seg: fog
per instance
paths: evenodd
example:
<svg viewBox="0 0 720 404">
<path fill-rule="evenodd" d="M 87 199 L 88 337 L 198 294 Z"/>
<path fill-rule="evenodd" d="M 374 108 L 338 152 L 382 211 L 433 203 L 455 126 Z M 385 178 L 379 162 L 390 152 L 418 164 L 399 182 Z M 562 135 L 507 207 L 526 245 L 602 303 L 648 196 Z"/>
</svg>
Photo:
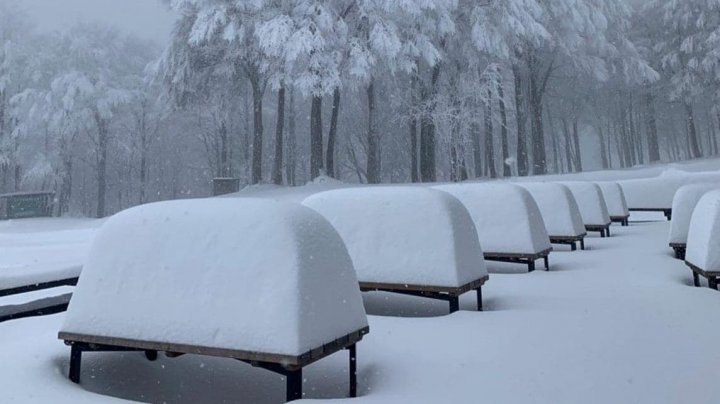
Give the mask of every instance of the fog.
<svg viewBox="0 0 720 404">
<path fill-rule="evenodd" d="M 175 19 L 175 16 L 163 2 L 154 0 L 21 0 L 20 2 L 29 19 L 38 30 L 45 31 L 54 31 L 66 29 L 80 22 L 87 22 L 115 28 L 125 33 L 130 33 L 142 38 L 154 40 L 160 43 L 164 43 L 169 39 Z"/>
</svg>

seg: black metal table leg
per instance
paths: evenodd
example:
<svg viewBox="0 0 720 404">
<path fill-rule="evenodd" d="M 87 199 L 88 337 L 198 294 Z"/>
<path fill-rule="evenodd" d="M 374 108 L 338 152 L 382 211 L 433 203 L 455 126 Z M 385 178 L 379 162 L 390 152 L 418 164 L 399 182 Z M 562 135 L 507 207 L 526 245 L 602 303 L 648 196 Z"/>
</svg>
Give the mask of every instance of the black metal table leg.
<svg viewBox="0 0 720 404">
<path fill-rule="evenodd" d="M 532 260 L 528 262 L 528 272 L 532 272 L 535 271 L 535 262 Z"/>
<path fill-rule="evenodd" d="M 482 292 L 481 287 L 480 287 L 476 289 L 477 295 L 477 310 L 479 311 L 483 311 Z"/>
<path fill-rule="evenodd" d="M 289 401 L 298 400 L 302 398 L 302 368 L 294 371 L 290 371 L 287 373 L 286 396 L 286 400 Z"/>
<path fill-rule="evenodd" d="M 459 297 L 457 296 L 450 296 L 448 300 L 449 300 L 449 312 L 452 313 L 459 311 Z"/>
<path fill-rule="evenodd" d="M 693 282 L 695 287 L 700 287 L 699 275 L 695 272 L 693 272 Z"/>
<path fill-rule="evenodd" d="M 357 397 L 357 357 L 356 344 L 352 344 L 349 348 L 349 396 L 352 398 Z"/>
<path fill-rule="evenodd" d="M 77 344 L 73 344 L 71 347 L 70 365 L 69 372 L 69 378 L 73 383 L 79 384 L 80 380 L 80 376 L 82 355 L 82 349 Z"/>
<path fill-rule="evenodd" d="M 544 259 L 545 270 L 548 271 L 550 270 L 549 263 L 549 256 L 545 256 Z"/>
</svg>

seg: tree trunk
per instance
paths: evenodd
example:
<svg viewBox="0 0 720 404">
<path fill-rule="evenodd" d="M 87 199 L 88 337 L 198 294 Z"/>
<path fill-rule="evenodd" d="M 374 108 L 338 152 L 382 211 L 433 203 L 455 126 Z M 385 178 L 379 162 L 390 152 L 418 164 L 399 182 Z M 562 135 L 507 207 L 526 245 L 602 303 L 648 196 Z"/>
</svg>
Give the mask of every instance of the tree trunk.
<svg viewBox="0 0 720 404">
<path fill-rule="evenodd" d="M 651 163 L 661 161 L 656 117 L 654 99 L 651 88 L 647 88 L 645 97 L 647 118 L 647 130 L 648 146 L 649 160 Z"/>
<path fill-rule="evenodd" d="M 436 160 L 435 156 L 436 152 L 436 147 L 434 115 L 435 109 L 437 86 L 441 71 L 440 65 L 438 64 L 432 68 L 432 76 L 429 91 L 424 91 L 424 95 L 423 100 L 427 103 L 429 100 L 430 104 L 423 116 L 421 126 L 420 153 L 421 158 L 420 163 L 421 180 L 424 182 L 436 182 Z"/>
<path fill-rule="evenodd" d="M 482 155 L 481 142 L 480 138 L 481 136 L 481 131 L 479 123 L 475 119 L 471 124 L 471 132 L 473 149 L 474 167 L 474 174 L 476 178 L 482 177 Z"/>
<path fill-rule="evenodd" d="M 576 117 L 573 122 L 573 137 L 575 152 L 575 167 L 577 172 L 582 172 L 583 170 L 581 151 L 579 135 L 578 124 L 578 118 Z"/>
<path fill-rule="evenodd" d="M 340 88 L 335 88 L 333 95 L 333 100 L 331 118 L 330 126 L 328 136 L 326 156 L 327 170 L 327 174 L 331 177 L 336 178 L 338 174 L 335 167 L 335 153 L 337 137 L 337 129 L 341 98 Z"/>
<path fill-rule="evenodd" d="M 366 90 L 367 90 L 368 116 L 368 122 L 367 143 L 368 147 L 367 152 L 367 164 L 366 166 L 367 180 L 369 184 L 375 184 L 380 183 L 380 179 L 379 140 L 376 128 L 375 115 L 376 104 L 375 93 L 374 78 L 371 78 Z"/>
<path fill-rule="evenodd" d="M 689 145 L 690 157 L 693 159 L 700 158 L 702 155 L 699 146 L 697 133 L 693 109 L 690 103 L 685 102 L 685 107 L 688 132 Z"/>
<path fill-rule="evenodd" d="M 96 217 L 99 218 L 103 218 L 106 214 L 106 201 L 107 179 L 107 157 L 109 138 L 107 123 L 100 116 L 98 112 L 96 112 L 96 122 L 98 126 L 97 173 L 96 172 L 97 182 L 97 194 Z"/>
<path fill-rule="evenodd" d="M 411 103 L 412 107 L 409 124 L 410 138 L 410 162 L 411 182 L 416 183 L 420 182 L 420 179 L 418 167 L 418 123 L 416 109 L 419 103 L 418 96 L 418 87 L 417 78 L 414 74 L 411 79 Z"/>
<path fill-rule="evenodd" d="M 283 185 L 283 172 L 282 167 L 284 159 L 283 153 L 284 149 L 284 133 L 285 111 L 285 87 L 282 85 L 278 91 L 278 99 L 277 118 L 276 129 L 275 152 L 272 176 L 274 185 Z"/>
<path fill-rule="evenodd" d="M 571 136 L 569 126 L 567 119 L 564 116 L 562 119 L 563 126 L 563 130 L 565 142 L 565 148 L 566 166 L 568 172 L 572 172 L 574 167 L 573 160 L 572 149 L 573 151 Z"/>
<path fill-rule="evenodd" d="M 320 176 L 323 169 L 323 146 L 322 123 L 322 96 L 314 95 L 312 99 L 311 112 L 311 124 L 310 133 L 311 139 L 310 172 L 311 180 Z"/>
<path fill-rule="evenodd" d="M 510 165 L 508 164 L 509 154 L 508 129 L 507 128 L 507 115 L 502 78 L 497 83 L 498 98 L 501 121 L 501 139 L 502 155 L 503 177 L 510 177 L 512 174 Z"/>
<path fill-rule="evenodd" d="M 518 65 L 513 65 L 513 69 L 515 93 L 516 119 L 517 121 L 517 168 L 519 176 L 527 176 L 529 173 L 529 166 L 527 150 L 525 101 L 524 96 L 522 78 L 520 69 Z"/>
<path fill-rule="evenodd" d="M 488 175 L 492 178 L 496 178 L 497 176 L 494 147 L 494 131 L 492 117 L 493 112 L 492 109 L 492 93 L 490 89 L 487 90 L 487 98 L 485 112 L 485 158 L 488 169 Z"/>
<path fill-rule="evenodd" d="M 263 95 L 264 91 L 259 82 L 255 81 L 252 83 L 253 91 L 253 113 L 254 129 L 252 153 L 252 184 L 259 184 L 262 180 L 262 166 L 263 144 L 263 134 L 264 130 L 263 125 Z"/>
<path fill-rule="evenodd" d="M 69 211 L 70 202 L 72 195 L 72 179 L 73 161 L 71 152 L 66 154 L 63 159 L 63 172 L 61 178 L 61 183 L 59 195 L 58 211 L 58 215 L 61 216 Z"/>
<path fill-rule="evenodd" d="M 605 170 L 609 168 L 608 156 L 605 135 L 603 131 L 602 124 L 601 122 L 597 127 L 597 131 L 599 139 L 601 157 L 601 161 L 602 167 Z"/>
<path fill-rule="evenodd" d="M 296 184 L 296 125 L 295 104 L 294 89 L 292 86 L 289 91 L 288 114 L 288 131 L 286 160 L 286 180 L 290 185 L 295 186 Z"/>
<path fill-rule="evenodd" d="M 537 73 L 530 74 L 530 102 L 531 124 L 531 134 L 533 169 L 533 175 L 543 175 L 547 173 L 547 167 L 543 121 L 543 113 L 542 92 L 539 87 Z"/>
</svg>

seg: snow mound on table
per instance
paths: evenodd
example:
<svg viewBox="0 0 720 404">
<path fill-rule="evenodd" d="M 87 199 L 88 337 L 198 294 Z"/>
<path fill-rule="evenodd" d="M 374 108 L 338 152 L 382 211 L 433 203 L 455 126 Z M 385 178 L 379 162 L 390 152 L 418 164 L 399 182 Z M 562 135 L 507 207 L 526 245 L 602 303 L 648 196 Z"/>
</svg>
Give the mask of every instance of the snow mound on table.
<svg viewBox="0 0 720 404">
<path fill-rule="evenodd" d="M 595 182 L 600 188 L 603 196 L 605 200 L 610 217 L 627 217 L 629 214 L 627 203 L 622 187 L 616 182 Z"/>
<path fill-rule="evenodd" d="M 672 244 L 676 243 L 680 244 L 687 243 L 688 233 L 693 212 L 697 204 L 703 195 L 713 190 L 720 189 L 720 182 L 716 183 L 692 184 L 683 186 L 678 189 L 673 200 L 672 209 L 673 213 L 669 235 L 669 243 Z"/>
<path fill-rule="evenodd" d="M 714 190 L 705 194 L 699 201 L 694 210 L 691 218 L 687 242 L 686 261 L 706 271 L 720 271 L 720 190 Z"/>
<path fill-rule="evenodd" d="M 325 192 L 314 195 L 306 199 L 303 204 L 319 212 L 336 228 L 345 242 L 352 257 L 359 281 L 371 283 L 406 284 L 445 287 L 458 287 L 486 276 L 487 272 L 476 230 L 470 215 L 459 201 L 446 193 L 421 187 L 397 187 L 389 186 L 346 189 Z"/>
<path fill-rule="evenodd" d="M 554 183 L 517 183 L 529 192 L 537 204 L 543 218 L 547 231 L 550 236 L 561 237 L 576 237 L 586 234 L 586 232 L 580 211 L 574 197 L 569 188 L 563 185 Z"/>
<path fill-rule="evenodd" d="M 545 251 L 551 247 L 549 237 L 540 211 L 535 201 L 527 190 L 515 185 L 507 184 L 496 184 L 465 183 L 461 184 L 441 185 L 434 188 L 449 193 L 460 200 L 468 210 L 475 224 L 481 244 L 485 252 L 511 254 L 534 254 Z"/>
<path fill-rule="evenodd" d="M 99 231 L 69 307 L 62 331 L 71 333 L 296 356 L 367 326 L 367 321 L 351 260 L 339 235 L 320 215 L 305 207 L 268 200 L 209 199 L 156 203 L 127 210 L 112 217 Z"/>
<path fill-rule="evenodd" d="M 619 183 L 623 189 L 629 209 L 671 209 L 675 194 L 680 187 L 684 185 L 695 183 L 720 182 L 720 174 L 715 172 L 690 173 L 681 171 L 667 170 L 661 176 L 654 178 L 619 181 Z"/>
<path fill-rule="evenodd" d="M 562 184 L 568 187 L 572 193 L 576 201 L 585 225 L 605 226 L 611 223 L 606 203 L 601 190 L 597 184 L 589 182 L 564 182 Z"/>
</svg>

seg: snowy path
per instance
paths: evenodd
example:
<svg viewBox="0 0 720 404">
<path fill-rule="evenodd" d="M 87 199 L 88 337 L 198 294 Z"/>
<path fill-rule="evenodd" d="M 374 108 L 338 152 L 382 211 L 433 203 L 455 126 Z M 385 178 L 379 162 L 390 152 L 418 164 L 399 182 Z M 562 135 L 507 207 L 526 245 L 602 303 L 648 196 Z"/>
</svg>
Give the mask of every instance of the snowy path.
<svg viewBox="0 0 720 404">
<path fill-rule="evenodd" d="M 556 252 L 551 256 L 553 272 L 511 273 L 515 267 L 490 263 L 491 279 L 484 289 L 486 312 L 463 311 L 446 316 L 447 304 L 385 294 L 366 295 L 371 332 L 359 346 L 359 380 L 362 396 L 357 402 L 562 403 L 714 403 L 720 401 L 720 393 L 713 391 L 720 374 L 720 325 L 716 322 L 720 293 L 691 287 L 691 275 L 681 262 L 673 259 L 666 245 L 668 223 L 634 223 L 628 228 L 613 227 L 612 239 L 589 238 L 587 252 Z M 279 376 L 232 361 L 200 357 L 164 358 L 155 363 L 147 363 L 140 354 L 87 354 L 81 388 L 64 379 L 70 350 L 55 338 L 64 314 L 59 315 L 0 324 L 0 396 L 3 402 L 63 402 L 72 403 L 110 401 L 115 397 L 148 402 L 283 402 L 285 388 Z M 338 398 L 346 393 L 347 355 L 337 354 L 307 369 L 305 391 L 307 398 Z M 474 296 L 467 294 L 460 303 L 464 309 L 472 309 Z"/>
</svg>

